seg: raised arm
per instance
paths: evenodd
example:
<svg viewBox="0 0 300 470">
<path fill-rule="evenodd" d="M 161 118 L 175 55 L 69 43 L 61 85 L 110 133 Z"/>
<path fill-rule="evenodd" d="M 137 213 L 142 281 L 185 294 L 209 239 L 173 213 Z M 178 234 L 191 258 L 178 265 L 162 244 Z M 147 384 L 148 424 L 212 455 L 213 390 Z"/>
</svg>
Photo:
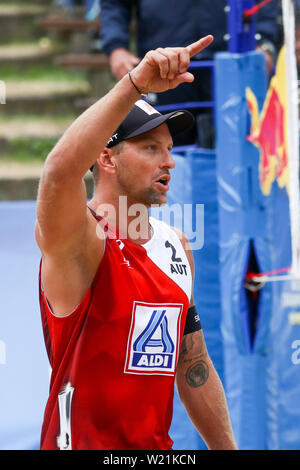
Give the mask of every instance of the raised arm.
<svg viewBox="0 0 300 470">
<path fill-rule="evenodd" d="M 81 115 L 68 129 L 47 158 L 40 183 L 37 201 L 37 219 L 35 233 L 37 242 L 42 253 L 41 279 L 44 291 L 54 313 L 59 316 L 64 316 L 72 312 L 81 301 L 92 282 L 104 250 L 104 239 L 97 236 L 96 228 L 96 221 L 87 207 L 87 197 L 83 177 L 90 167 L 95 161 L 105 146 L 107 141 L 120 122 L 126 115 L 135 101 L 139 97 L 137 92 L 130 83 L 127 76 L 112 91 Z"/>
<path fill-rule="evenodd" d="M 86 193 L 83 178 L 88 169 L 93 165 L 113 132 L 129 111 L 135 102 L 140 97 L 127 76 L 110 91 L 110 92 L 87 110 L 78 118 L 73 123 L 67 130 L 46 159 L 40 183 L 37 201 L 37 216 L 36 237 L 41 250 L 45 252 L 73 250 L 76 245 L 80 246 L 87 229 L 87 224 Z"/>
<path fill-rule="evenodd" d="M 135 103 L 141 97 L 141 93 L 164 91 L 177 86 L 181 83 L 193 81 L 193 76 L 187 70 L 191 54 L 201 51 L 213 38 L 209 36 L 186 48 L 172 48 L 150 51 L 133 71 L 131 78 L 127 75 L 115 85 L 113 89 L 76 119 L 59 141 L 47 158 L 40 183 L 37 201 L 36 239 L 43 255 L 42 272 L 42 282 L 48 299 L 56 314 L 67 315 L 76 307 L 91 284 L 104 249 L 104 240 L 97 237 L 95 220 L 87 208 L 87 198 L 83 176 L 95 162 L 105 147 L 108 140 Z"/>
<path fill-rule="evenodd" d="M 180 83 L 193 81 L 193 75 L 186 71 L 189 65 L 190 57 L 203 49 L 210 44 L 213 38 L 208 36 L 185 48 L 176 48 L 158 49 L 147 53 L 145 57 L 132 72 L 132 78 L 136 86 L 134 87 L 127 74 L 112 90 L 78 117 L 61 138 L 46 160 L 40 184 L 37 202 L 37 215 L 36 236 L 39 246 L 43 252 L 74 250 L 76 246 L 82 246 L 82 241 L 88 232 L 87 227 L 86 194 L 83 181 L 83 177 L 102 151 L 113 132 L 131 109 L 135 101 L 140 98 L 137 88 L 142 94 L 150 91 L 158 92 L 177 87 Z"/>
</svg>

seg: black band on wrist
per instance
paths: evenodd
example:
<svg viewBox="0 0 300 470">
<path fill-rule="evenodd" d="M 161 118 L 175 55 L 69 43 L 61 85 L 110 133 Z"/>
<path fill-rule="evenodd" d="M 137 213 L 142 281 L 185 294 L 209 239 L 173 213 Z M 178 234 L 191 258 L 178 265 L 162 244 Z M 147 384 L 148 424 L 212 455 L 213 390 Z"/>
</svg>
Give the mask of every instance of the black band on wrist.
<svg viewBox="0 0 300 470">
<path fill-rule="evenodd" d="M 130 73 L 131 72 L 128 72 L 129 78 L 132 84 L 137 91 L 140 95 L 145 97 L 146 95 L 147 94 L 143 94 L 138 88 L 135 84 Z"/>
</svg>

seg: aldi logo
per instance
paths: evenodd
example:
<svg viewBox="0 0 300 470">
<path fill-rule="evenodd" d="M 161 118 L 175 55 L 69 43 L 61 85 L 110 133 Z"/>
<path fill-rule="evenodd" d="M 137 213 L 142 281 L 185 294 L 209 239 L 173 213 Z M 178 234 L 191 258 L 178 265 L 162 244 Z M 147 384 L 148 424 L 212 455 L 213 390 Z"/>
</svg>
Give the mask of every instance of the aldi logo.
<svg viewBox="0 0 300 470">
<path fill-rule="evenodd" d="M 145 374 L 174 375 L 179 347 L 180 333 L 180 322 L 183 308 L 183 304 L 152 304 L 140 302 L 134 302 L 132 315 L 132 319 L 127 348 L 126 360 L 124 373 Z"/>
</svg>

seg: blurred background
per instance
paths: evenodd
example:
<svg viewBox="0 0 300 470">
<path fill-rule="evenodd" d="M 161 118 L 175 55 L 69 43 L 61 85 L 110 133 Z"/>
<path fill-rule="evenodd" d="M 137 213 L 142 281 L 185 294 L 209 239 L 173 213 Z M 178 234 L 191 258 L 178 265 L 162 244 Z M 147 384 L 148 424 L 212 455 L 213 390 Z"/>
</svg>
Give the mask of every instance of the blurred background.
<svg viewBox="0 0 300 470">
<path fill-rule="evenodd" d="M 260 53 L 246 47 L 242 50 L 223 52 L 215 63 L 203 64 L 215 70 L 214 102 L 204 105 L 213 111 L 217 142 L 204 148 L 198 144 L 175 148 L 177 167 L 169 202 L 199 202 L 205 205 L 205 244 L 203 250 L 195 254 L 198 280 L 196 302 L 207 339 L 208 349 L 224 384 L 237 441 L 241 449 L 300 449 L 300 280 L 281 279 L 278 283 L 254 281 L 246 274 L 285 273 L 292 259 L 291 223 L 289 196 L 277 180 L 267 196 L 259 186 L 259 149 L 246 139 L 251 131 L 251 120 L 244 91 L 246 86 L 252 87 L 262 110 L 271 78 L 275 73 L 276 59 L 270 77 Z M 64 131 L 82 111 L 113 87 L 116 79 L 110 68 L 109 58 L 101 46 L 101 1 L 37 0 L 0 1 L 0 325 L 0 449 L 38 449 L 41 425 L 48 392 L 50 371 L 43 340 L 38 301 L 38 273 L 40 254 L 34 240 L 35 202 L 44 160 Z M 171 434 L 177 449 L 205 449 L 205 445 L 196 434 L 175 395 L 175 408 Z M 295 13 L 294 57 L 299 71 L 300 65 L 300 2 L 292 2 Z M 134 16 L 129 27 L 130 49 L 136 51 L 136 21 Z M 277 45 L 276 60 L 283 34 L 281 1 L 277 21 L 280 40 Z M 91 173 L 85 175 L 88 198 L 92 195 L 93 185 Z M 236 0 L 244 8 L 254 6 L 252 1 Z M 244 175 L 237 184 L 236 175 Z"/>
<path fill-rule="evenodd" d="M 85 109 L 94 97 L 101 96 L 112 86 L 112 77 L 109 71 L 107 58 L 101 52 L 99 33 L 99 19 L 97 13 L 88 21 L 85 5 L 76 4 L 68 7 L 68 2 L 33 0 L 32 1 L 0 2 L 0 75 L 6 86 L 6 103 L 1 110 L 0 142 L 1 166 L 1 199 L 35 199 L 37 183 L 43 161 L 60 136 L 77 115 Z M 18 178 L 17 183 L 11 184 L 10 178 Z"/>
</svg>

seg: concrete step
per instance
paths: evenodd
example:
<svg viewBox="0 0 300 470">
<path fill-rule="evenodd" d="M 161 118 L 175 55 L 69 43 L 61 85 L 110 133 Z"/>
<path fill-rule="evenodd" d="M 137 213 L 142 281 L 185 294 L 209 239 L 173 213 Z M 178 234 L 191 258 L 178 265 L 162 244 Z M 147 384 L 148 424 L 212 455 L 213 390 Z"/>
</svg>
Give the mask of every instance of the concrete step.
<svg viewBox="0 0 300 470">
<path fill-rule="evenodd" d="M 62 135 L 67 128 L 75 119 L 77 115 L 55 116 L 49 116 L 27 115 L 23 114 L 13 118 L 6 117 L 0 120 L 0 138 L 12 139 L 21 137 L 44 138 L 54 137 Z"/>
<path fill-rule="evenodd" d="M 85 53 L 91 50 L 95 41 L 94 37 L 98 35 L 100 28 L 100 24 L 98 20 L 91 21 L 87 21 L 83 14 L 76 16 L 68 16 L 66 13 L 62 12 L 58 15 L 50 15 L 39 19 L 39 26 L 49 38 L 66 43 L 69 52 L 76 53 Z"/>
<path fill-rule="evenodd" d="M 37 196 L 38 187 L 43 165 L 40 163 L 22 164 L 12 161 L 11 162 L 7 161 L 4 162 L 0 160 L 0 201 L 17 200 L 35 200 Z"/>
<path fill-rule="evenodd" d="M 6 87 L 6 104 L 0 108 L 0 112 L 10 115 L 24 114 L 24 112 L 30 114 L 39 114 L 43 115 L 50 114 L 70 114 L 77 113 L 76 100 L 84 98 L 89 96 L 89 91 L 90 87 L 88 83 L 82 80 L 77 82 L 37 80 L 32 81 L 8 81 L 5 83 Z"/>
<path fill-rule="evenodd" d="M 57 55 L 54 61 L 56 65 L 63 67 L 64 69 L 84 72 L 90 84 L 91 90 L 91 95 L 100 97 L 107 93 L 113 86 L 115 82 L 114 78 L 111 73 L 107 56 L 102 53 L 86 53 L 82 54 L 78 53 L 76 54 L 63 54 Z"/>
<path fill-rule="evenodd" d="M 106 55 L 102 53 L 95 54 L 91 53 L 86 53 L 84 54 L 68 54 L 58 55 L 55 59 L 55 64 L 59 65 L 69 69 L 90 70 L 102 71 L 103 70 L 109 70 L 109 63 L 108 59 Z"/>
<path fill-rule="evenodd" d="M 37 195 L 38 186 L 42 171 L 45 159 L 57 141 L 77 116 L 75 115 L 63 116 L 59 118 L 55 116 L 51 117 L 27 116 L 22 115 L 13 119 L 8 117 L 0 119 L 0 200 L 35 200 Z M 92 178 L 92 174 L 88 171 L 85 177 L 88 197 L 89 199 L 92 195 L 93 187 Z"/>
<path fill-rule="evenodd" d="M 46 16 L 49 10 L 49 7 L 45 5 L 28 5 L 0 4 L 0 43 L 7 43 L 11 41 L 19 41 L 30 40 L 41 37 L 43 35 L 43 31 L 41 27 L 38 23 L 38 20 Z"/>
<path fill-rule="evenodd" d="M 45 30 L 49 31 L 53 31 L 72 34 L 73 32 L 84 31 L 82 32 L 93 31 L 95 32 L 99 31 L 100 23 L 98 19 L 97 20 L 89 21 L 84 18 L 84 16 L 72 17 L 53 15 L 53 14 L 42 18 L 38 21 L 39 25 Z"/>
<path fill-rule="evenodd" d="M 16 72 L 24 72 L 24 68 L 43 64 L 48 65 L 53 63 L 57 54 L 61 54 L 65 49 L 63 45 L 52 45 L 51 41 L 47 38 L 42 38 L 34 43 L 22 44 L 17 45 L 15 44 L 0 44 L 0 77 L 1 75 L 1 67 L 12 66 Z"/>
<path fill-rule="evenodd" d="M 13 118 L 6 117 L 0 120 L 0 158 L 8 155 L 11 156 L 16 150 L 16 142 L 18 142 L 19 149 L 21 144 L 23 141 L 22 148 L 24 145 L 24 155 L 27 151 L 30 157 L 32 153 L 32 148 L 36 148 L 35 152 L 36 154 L 42 143 L 43 149 L 48 147 L 50 142 L 56 142 L 62 135 L 76 117 L 76 115 L 59 118 L 44 116 L 46 117 L 32 116 L 20 116 Z M 46 157 L 46 155 L 41 155 L 41 157 Z"/>
<path fill-rule="evenodd" d="M 41 177 L 43 165 L 40 163 L 33 164 L 33 163 L 22 164 L 15 162 L 4 162 L 0 160 L 0 201 L 36 200 L 40 178 Z M 91 172 L 87 172 L 84 179 L 86 186 L 88 200 L 92 197 L 93 189 L 93 181 Z"/>
</svg>

